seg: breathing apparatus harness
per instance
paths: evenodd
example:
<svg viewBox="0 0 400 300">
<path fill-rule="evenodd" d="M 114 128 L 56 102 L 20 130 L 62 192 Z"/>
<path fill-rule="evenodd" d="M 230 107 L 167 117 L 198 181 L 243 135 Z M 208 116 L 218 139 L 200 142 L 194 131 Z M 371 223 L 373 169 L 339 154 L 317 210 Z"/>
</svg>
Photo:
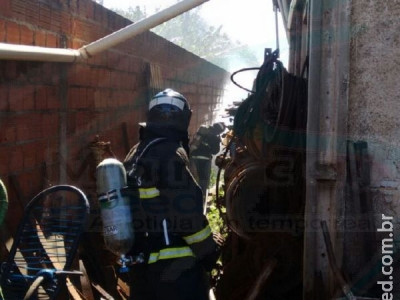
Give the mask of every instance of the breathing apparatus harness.
<svg viewBox="0 0 400 300">
<path fill-rule="evenodd" d="M 134 161 L 131 165 L 132 166 L 130 171 L 128 172 L 128 176 L 133 177 L 135 180 L 138 187 L 140 187 L 142 184 L 141 177 L 136 175 L 135 174 L 139 161 L 146 152 L 151 146 L 163 141 L 167 140 L 167 138 L 163 137 L 159 137 L 161 138 L 156 138 L 152 140 L 147 144 L 145 146 L 139 153 L 136 157 Z M 136 150 L 139 151 L 139 149 Z"/>
</svg>

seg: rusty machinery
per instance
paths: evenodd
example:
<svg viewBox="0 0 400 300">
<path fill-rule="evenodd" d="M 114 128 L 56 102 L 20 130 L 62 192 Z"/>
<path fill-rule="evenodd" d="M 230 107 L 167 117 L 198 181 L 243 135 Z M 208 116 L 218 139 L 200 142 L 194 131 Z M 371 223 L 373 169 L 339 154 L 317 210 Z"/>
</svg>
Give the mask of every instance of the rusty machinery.
<svg viewBox="0 0 400 300">
<path fill-rule="evenodd" d="M 215 292 L 218 300 L 233 299 L 300 299 L 302 294 L 302 267 L 305 193 L 305 134 L 307 114 L 307 80 L 288 73 L 278 59 L 276 52 L 266 51 L 264 64 L 260 67 L 254 85 L 254 91 L 235 109 L 229 109 L 235 113 L 232 129 L 225 137 L 225 152 L 216 159 L 216 163 L 219 168 L 217 179 L 217 204 L 223 217 L 227 229 L 227 236 L 222 256 L 222 269 L 216 284 Z M 219 189 L 223 190 L 223 196 L 218 196 Z M 222 175 L 223 170 L 223 184 L 221 189 Z"/>
</svg>

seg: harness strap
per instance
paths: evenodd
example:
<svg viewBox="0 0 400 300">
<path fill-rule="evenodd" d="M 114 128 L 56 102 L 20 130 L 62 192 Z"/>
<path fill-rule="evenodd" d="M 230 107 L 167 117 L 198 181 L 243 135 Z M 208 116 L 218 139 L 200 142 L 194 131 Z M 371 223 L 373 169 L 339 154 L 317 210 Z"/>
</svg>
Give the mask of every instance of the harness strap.
<svg viewBox="0 0 400 300">
<path fill-rule="evenodd" d="M 139 154 L 136 158 L 132 164 L 132 168 L 129 172 L 128 174 L 130 177 L 135 170 L 136 172 L 136 167 L 140 159 L 145 153 L 149 148 L 151 146 L 159 142 L 166 140 L 168 138 L 163 137 L 161 138 L 157 138 L 149 142 Z"/>
</svg>

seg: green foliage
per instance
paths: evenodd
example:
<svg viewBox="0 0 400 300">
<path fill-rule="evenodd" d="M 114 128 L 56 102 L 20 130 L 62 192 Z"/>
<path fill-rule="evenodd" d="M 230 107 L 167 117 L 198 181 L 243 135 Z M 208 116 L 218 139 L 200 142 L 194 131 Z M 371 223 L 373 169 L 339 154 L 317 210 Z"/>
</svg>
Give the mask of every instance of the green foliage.
<svg viewBox="0 0 400 300">
<path fill-rule="evenodd" d="M 207 217 L 208 220 L 211 228 L 213 232 L 217 232 L 221 234 L 225 234 L 226 230 L 225 224 L 221 215 L 220 216 L 220 212 L 215 203 L 214 199 L 211 204 L 208 206 Z M 225 214 L 225 209 L 224 207 L 220 209 L 222 213 Z"/>
<path fill-rule="evenodd" d="M 200 13 L 201 7 L 197 7 L 158 26 L 152 30 L 159 35 L 185 49 L 227 70 L 230 70 L 232 62 L 243 61 L 246 65 L 257 66 L 258 64 L 257 58 L 253 51 L 246 45 L 242 44 L 238 41 L 233 41 L 227 34 L 223 32 L 223 26 L 216 27 L 208 25 Z M 145 6 L 141 7 L 137 6 L 135 8 L 131 7 L 126 11 L 117 9 L 114 10 L 121 15 L 135 22 L 142 19 L 148 15 Z"/>
<path fill-rule="evenodd" d="M 216 167 L 212 166 L 210 174 L 209 186 L 207 187 L 210 189 L 215 189 L 216 181 L 217 181 L 218 167 Z"/>
<path fill-rule="evenodd" d="M 220 234 L 223 239 L 226 240 L 228 233 L 228 229 L 224 219 L 226 215 L 226 211 L 225 207 L 217 207 L 217 200 L 214 194 L 212 198 L 208 203 L 207 211 L 206 215 L 210 226 L 213 233 Z M 220 278 L 222 273 L 223 267 L 222 257 L 220 257 L 217 262 L 215 266 L 211 272 L 211 278 L 212 286 L 215 287 Z M 223 192 L 220 192 L 220 197 L 223 197 Z"/>
<path fill-rule="evenodd" d="M 219 233 L 225 236 L 227 229 L 224 219 L 226 212 L 225 207 L 220 207 L 220 210 L 217 206 L 217 198 L 214 192 L 213 195 L 208 201 L 207 206 L 207 213 L 206 215 L 209 222 L 211 228 L 213 232 Z M 217 175 L 218 169 L 212 168 L 210 179 L 210 187 L 211 185 L 214 189 L 216 185 Z M 221 188 L 221 184 L 219 184 L 219 198 L 224 197 L 224 193 Z M 221 174 L 221 175 L 223 179 L 223 174 Z"/>
</svg>

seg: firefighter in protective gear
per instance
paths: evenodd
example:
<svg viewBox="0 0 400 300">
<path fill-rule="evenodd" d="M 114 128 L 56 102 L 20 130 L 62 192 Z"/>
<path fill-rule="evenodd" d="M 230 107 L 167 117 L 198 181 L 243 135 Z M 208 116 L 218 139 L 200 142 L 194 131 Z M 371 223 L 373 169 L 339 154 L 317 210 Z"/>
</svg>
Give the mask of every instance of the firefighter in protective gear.
<svg viewBox="0 0 400 300">
<path fill-rule="evenodd" d="M 136 240 L 130 254 L 132 255 L 145 254 L 146 263 L 132 266 L 131 279 L 131 299 L 162 300 L 170 299 L 179 300 L 207 300 L 209 291 L 206 273 L 212 268 L 218 256 L 218 247 L 214 240 L 209 224 L 203 212 L 202 192 L 189 170 L 188 147 L 188 128 L 192 112 L 185 97 L 173 90 L 168 89 L 159 93 L 150 101 L 147 116 L 147 122 L 140 127 L 140 142 L 129 151 L 124 163 L 127 172 L 128 188 L 136 192 L 137 197 L 133 197 L 133 215 Z"/>
<path fill-rule="evenodd" d="M 214 124 L 211 126 L 201 126 L 196 133 L 190 145 L 190 157 L 191 169 L 194 175 L 202 190 L 203 194 L 203 199 L 204 205 L 206 205 L 207 193 L 208 188 L 210 181 L 211 171 L 211 167 L 213 155 L 217 154 L 220 150 L 220 146 L 221 140 L 220 134 L 225 130 L 225 126 L 223 122 L 219 122 Z"/>
</svg>

